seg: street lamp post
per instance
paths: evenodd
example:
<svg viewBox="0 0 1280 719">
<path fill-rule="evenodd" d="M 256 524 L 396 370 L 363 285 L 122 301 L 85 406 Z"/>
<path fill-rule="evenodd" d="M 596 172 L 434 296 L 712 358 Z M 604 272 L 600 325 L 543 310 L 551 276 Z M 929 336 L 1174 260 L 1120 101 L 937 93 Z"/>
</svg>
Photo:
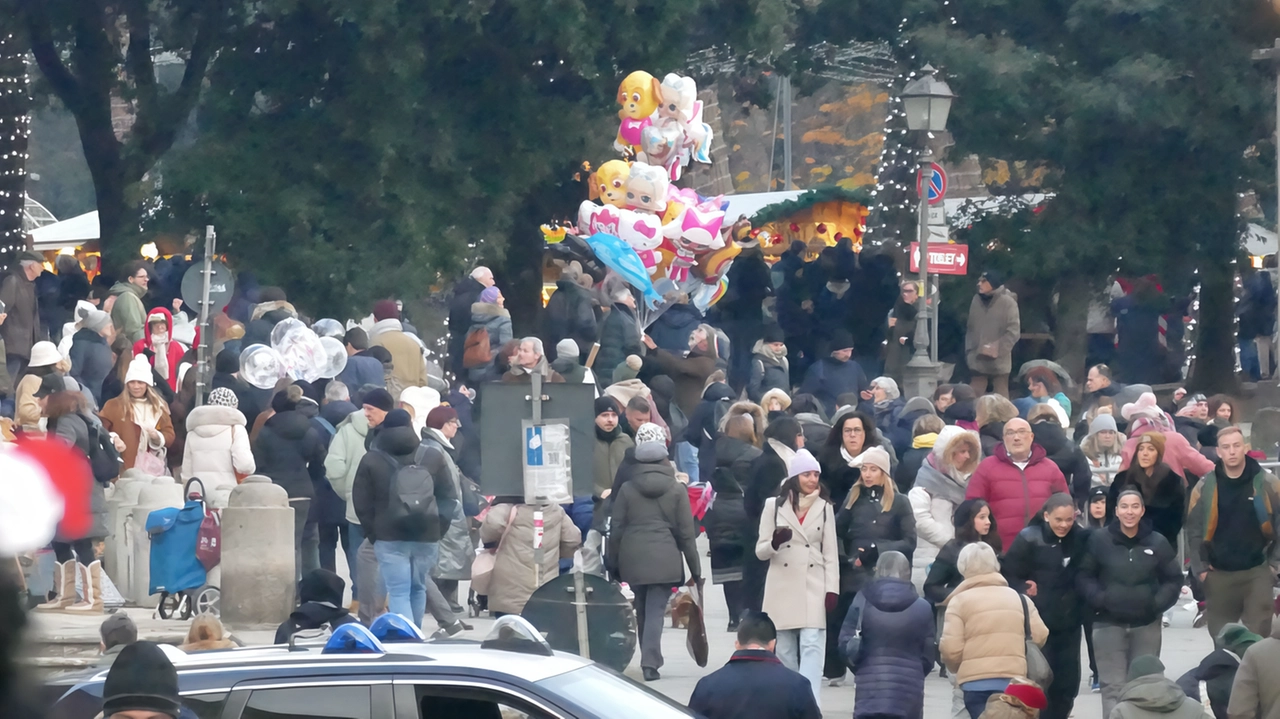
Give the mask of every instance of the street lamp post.
<svg viewBox="0 0 1280 719">
<path fill-rule="evenodd" d="M 1276 130 L 1275 137 L 1277 152 L 1276 172 L 1277 182 L 1277 201 L 1278 205 L 1277 224 L 1277 259 L 1280 259 L 1280 39 L 1276 39 L 1273 47 L 1254 51 L 1252 58 L 1256 61 L 1271 62 L 1276 68 Z M 1273 4 L 1277 12 L 1280 12 L 1280 0 L 1274 0 Z M 1260 372 L 1265 376 L 1269 373 L 1270 367 L 1260 368 Z M 1280 283 L 1278 283 L 1276 289 L 1278 301 L 1280 301 Z M 1278 339 L 1280 339 L 1280 333 L 1275 333 Z M 1273 356 L 1280 356 L 1279 350 Z"/>
<path fill-rule="evenodd" d="M 928 188 L 932 173 L 932 154 L 927 144 L 919 159 L 920 193 L 918 215 L 919 280 L 920 286 L 914 343 L 914 355 L 905 368 L 905 393 L 911 397 L 931 397 L 937 386 L 938 376 L 937 363 L 930 358 L 930 329 L 928 300 L 930 293 L 928 274 L 929 241 L 928 212 Z M 954 96 L 947 84 L 935 76 L 936 70 L 927 64 L 922 70 L 922 76 L 906 85 L 902 94 L 908 129 L 913 132 L 931 133 L 944 131 Z"/>
</svg>

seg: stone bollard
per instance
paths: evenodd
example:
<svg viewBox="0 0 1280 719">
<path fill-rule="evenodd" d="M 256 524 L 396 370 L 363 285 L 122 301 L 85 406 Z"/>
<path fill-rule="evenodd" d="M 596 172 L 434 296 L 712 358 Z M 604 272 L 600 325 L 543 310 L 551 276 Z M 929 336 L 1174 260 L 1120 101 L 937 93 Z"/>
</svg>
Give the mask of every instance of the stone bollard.
<svg viewBox="0 0 1280 719">
<path fill-rule="evenodd" d="M 133 508 L 138 504 L 138 498 L 142 488 L 150 484 L 153 478 L 136 474 L 131 470 L 113 483 L 107 498 L 107 525 L 109 534 L 104 543 L 103 565 L 105 570 L 112 579 L 126 599 L 133 599 L 128 596 L 130 581 L 128 570 L 130 564 L 127 553 L 126 524 Z"/>
<path fill-rule="evenodd" d="M 259 625 L 277 625 L 285 620 L 295 607 L 295 571 L 293 541 L 294 528 L 293 510 L 284 489 L 262 476 L 253 474 L 232 490 L 228 505 L 222 512 L 221 599 L 221 619 L 226 624 L 234 626 Z"/>
<path fill-rule="evenodd" d="M 129 567 L 125 570 L 131 581 L 126 592 L 122 590 L 122 594 L 138 606 L 152 608 L 158 605 L 159 596 L 150 594 L 150 560 L 151 544 L 146 528 L 147 517 L 152 511 L 172 507 L 181 508 L 184 503 L 182 487 L 169 477 L 160 477 L 143 486 L 139 492 L 137 505 L 131 510 L 127 522 L 126 542 L 128 547 Z"/>
</svg>

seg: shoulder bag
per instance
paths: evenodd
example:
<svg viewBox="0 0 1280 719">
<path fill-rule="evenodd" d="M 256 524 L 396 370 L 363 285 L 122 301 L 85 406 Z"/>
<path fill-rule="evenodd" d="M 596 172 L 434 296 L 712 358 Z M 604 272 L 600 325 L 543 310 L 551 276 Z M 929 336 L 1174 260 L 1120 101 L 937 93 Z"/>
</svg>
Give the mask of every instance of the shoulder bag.
<svg viewBox="0 0 1280 719">
<path fill-rule="evenodd" d="M 1029 621 L 1029 610 L 1025 595 L 1018 593 L 1022 606 L 1024 617 L 1024 650 L 1027 669 L 1026 676 L 1042 688 L 1048 688 L 1052 682 L 1054 674 L 1047 660 L 1044 656 L 1040 648 L 1032 639 Z"/>
<path fill-rule="evenodd" d="M 489 592 L 492 574 L 496 564 L 496 556 L 513 525 L 518 506 L 513 504 L 508 516 L 508 521 L 496 546 L 491 549 L 485 549 L 479 552 L 473 562 L 471 572 L 471 589 L 475 591 L 477 595 L 487 596 Z"/>
</svg>

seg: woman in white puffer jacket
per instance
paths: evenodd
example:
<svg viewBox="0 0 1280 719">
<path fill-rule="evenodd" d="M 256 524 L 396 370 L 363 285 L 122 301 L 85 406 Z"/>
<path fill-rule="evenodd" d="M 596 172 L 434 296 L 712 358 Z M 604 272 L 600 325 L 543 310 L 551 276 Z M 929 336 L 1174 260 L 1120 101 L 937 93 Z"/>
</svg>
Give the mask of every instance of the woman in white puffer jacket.
<svg viewBox="0 0 1280 719">
<path fill-rule="evenodd" d="M 214 507 L 226 507 L 231 490 L 238 484 L 237 476 L 251 475 L 256 468 L 244 417 L 238 409 L 238 398 L 229 388 L 216 388 L 209 394 L 209 404 L 192 409 L 186 418 L 187 436 L 182 465 L 182 476 L 184 480 L 196 477 L 203 483 L 209 503 Z"/>
<path fill-rule="evenodd" d="M 964 499 L 969 478 L 982 458 L 978 433 L 955 426 L 947 426 L 938 436 L 932 451 L 922 464 L 914 484 L 908 494 L 915 519 L 918 542 L 913 558 L 913 580 L 918 588 L 922 587 L 926 575 L 940 548 L 955 537 L 952 516 L 955 509 Z"/>
</svg>

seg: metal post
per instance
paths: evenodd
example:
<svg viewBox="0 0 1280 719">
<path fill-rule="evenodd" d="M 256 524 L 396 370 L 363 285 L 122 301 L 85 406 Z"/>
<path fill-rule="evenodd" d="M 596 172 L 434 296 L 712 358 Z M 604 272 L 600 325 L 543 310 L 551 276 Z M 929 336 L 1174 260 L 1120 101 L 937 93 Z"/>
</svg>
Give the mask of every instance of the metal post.
<svg viewBox="0 0 1280 719">
<path fill-rule="evenodd" d="M 931 333 L 928 299 L 930 292 L 928 267 L 929 239 L 928 216 L 928 188 L 932 170 L 932 154 L 927 145 L 919 159 L 919 170 L 921 181 L 918 215 L 919 281 L 920 285 L 914 342 L 914 355 L 905 367 L 906 395 L 910 397 L 931 397 L 937 385 L 937 371 L 935 363 L 931 359 Z"/>
<path fill-rule="evenodd" d="M 206 229 L 205 248 L 202 275 L 203 279 L 198 321 L 197 325 L 200 335 L 197 351 L 197 372 L 195 406 L 202 406 L 207 393 L 207 384 L 209 376 L 208 367 L 210 286 L 212 273 L 212 262 L 215 255 L 216 235 L 213 225 L 208 225 Z"/>
<path fill-rule="evenodd" d="M 1252 55 L 1252 60 L 1272 63 L 1276 73 L 1276 125 L 1277 163 L 1276 169 L 1277 187 L 1277 257 L 1280 261 L 1280 37 L 1274 41 L 1273 47 L 1254 51 Z M 1276 283 L 1277 298 L 1280 302 L 1280 283 Z M 1280 331 L 1273 334 L 1278 342 L 1280 340 Z M 1261 372 L 1265 374 L 1270 368 L 1260 368 Z M 1264 271 L 1269 271 L 1264 267 Z"/>
<path fill-rule="evenodd" d="M 934 298 L 933 310 L 930 314 L 931 323 L 931 333 L 930 356 L 931 361 L 936 365 L 938 364 L 938 334 L 941 303 L 940 290 L 940 275 L 934 275 L 931 279 L 932 285 L 930 297 Z"/>
<path fill-rule="evenodd" d="M 792 97 L 791 82 L 789 77 L 783 77 L 781 81 L 783 92 L 782 100 L 784 133 L 784 190 L 793 190 L 792 179 Z"/>
</svg>

